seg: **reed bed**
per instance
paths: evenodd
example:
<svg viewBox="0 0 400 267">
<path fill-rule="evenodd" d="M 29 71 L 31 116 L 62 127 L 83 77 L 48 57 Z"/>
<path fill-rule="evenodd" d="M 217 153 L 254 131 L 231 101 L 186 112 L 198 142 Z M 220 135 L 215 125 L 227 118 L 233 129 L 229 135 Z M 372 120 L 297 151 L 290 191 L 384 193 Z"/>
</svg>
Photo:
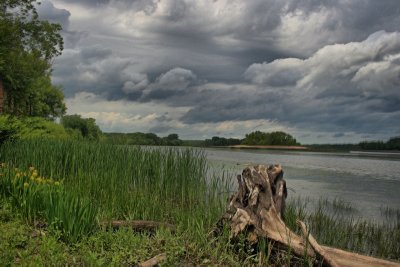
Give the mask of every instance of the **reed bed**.
<svg viewBox="0 0 400 267">
<path fill-rule="evenodd" d="M 63 181 L 63 185 L 71 198 L 83 198 L 88 199 L 98 211 L 98 219 L 158 220 L 182 225 L 186 227 L 206 228 L 216 221 L 225 205 L 225 198 L 219 193 L 229 191 L 221 189 L 224 185 L 224 180 L 219 177 L 207 176 L 207 161 L 202 151 L 193 149 L 155 148 L 144 148 L 129 146 L 119 146 L 97 143 L 50 140 L 24 140 L 2 145 L 0 149 L 0 161 L 19 168 L 28 168 L 34 166 L 40 175 Z"/>
</svg>

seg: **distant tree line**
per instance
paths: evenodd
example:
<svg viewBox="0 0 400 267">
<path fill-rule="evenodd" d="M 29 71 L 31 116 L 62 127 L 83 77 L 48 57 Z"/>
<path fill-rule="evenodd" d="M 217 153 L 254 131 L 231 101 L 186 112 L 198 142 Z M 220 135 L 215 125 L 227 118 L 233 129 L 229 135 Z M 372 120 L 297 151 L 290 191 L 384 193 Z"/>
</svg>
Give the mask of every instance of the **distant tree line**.
<svg viewBox="0 0 400 267">
<path fill-rule="evenodd" d="M 379 141 L 364 141 L 359 143 L 359 147 L 364 150 L 400 150 L 400 136 L 396 137 L 394 137 L 390 138 L 387 142 Z"/>
<path fill-rule="evenodd" d="M 268 133 L 259 131 L 255 131 L 245 135 L 247 136 L 243 139 L 227 138 L 215 136 L 210 139 L 206 139 L 204 145 L 207 146 L 222 146 L 241 145 L 239 144 L 246 145 L 280 145 L 291 146 L 300 145 L 293 136 L 281 131 L 277 131 Z"/>
<path fill-rule="evenodd" d="M 387 141 L 363 141 L 357 144 L 319 144 L 307 145 L 307 147 L 314 151 L 341 151 L 364 150 L 400 150 L 400 136 L 396 137 L 392 137 Z"/>
<path fill-rule="evenodd" d="M 226 146 L 237 145 L 241 144 L 241 140 L 239 139 L 231 138 L 227 138 L 215 136 L 210 139 L 206 139 L 204 144 L 206 145 L 204 146 Z"/>
<path fill-rule="evenodd" d="M 153 145 L 158 146 L 156 145 L 167 146 L 179 146 L 183 145 L 183 141 L 179 139 L 179 135 L 174 133 L 164 137 L 160 137 L 153 133 L 148 133 L 136 132 L 134 133 L 106 133 L 104 134 L 106 138 L 106 142 L 113 144 L 120 145 Z"/>
</svg>

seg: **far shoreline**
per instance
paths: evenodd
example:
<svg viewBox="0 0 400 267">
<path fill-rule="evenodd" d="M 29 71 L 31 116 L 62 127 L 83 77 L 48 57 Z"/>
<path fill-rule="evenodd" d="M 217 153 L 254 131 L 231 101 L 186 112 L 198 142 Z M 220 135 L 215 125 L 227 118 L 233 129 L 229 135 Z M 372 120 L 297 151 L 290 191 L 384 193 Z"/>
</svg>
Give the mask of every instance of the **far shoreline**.
<svg viewBox="0 0 400 267">
<path fill-rule="evenodd" d="M 274 145 L 233 145 L 229 146 L 226 146 L 226 148 L 239 149 L 262 149 L 281 150 L 299 150 L 303 151 L 305 150 L 309 150 L 309 148 L 304 146 L 292 146 Z"/>
</svg>

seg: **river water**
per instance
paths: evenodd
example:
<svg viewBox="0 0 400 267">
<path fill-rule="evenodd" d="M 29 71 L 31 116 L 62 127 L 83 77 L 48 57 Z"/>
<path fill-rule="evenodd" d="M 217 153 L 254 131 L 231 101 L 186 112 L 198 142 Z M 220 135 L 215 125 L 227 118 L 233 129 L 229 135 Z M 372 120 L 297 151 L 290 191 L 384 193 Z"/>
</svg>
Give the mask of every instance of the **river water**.
<svg viewBox="0 0 400 267">
<path fill-rule="evenodd" d="M 372 157 L 368 157 L 346 153 L 321 153 L 290 151 L 245 150 L 223 149 L 204 149 L 213 169 L 224 169 L 231 173 L 233 178 L 237 176 L 233 174 L 240 174 L 244 167 L 249 164 L 281 164 L 284 171 L 284 177 L 287 183 L 289 198 L 306 197 L 313 199 L 339 199 L 350 204 L 355 210 L 353 216 L 379 222 L 382 218 L 382 208 L 400 209 L 400 158 L 387 157 L 383 154 Z"/>
</svg>

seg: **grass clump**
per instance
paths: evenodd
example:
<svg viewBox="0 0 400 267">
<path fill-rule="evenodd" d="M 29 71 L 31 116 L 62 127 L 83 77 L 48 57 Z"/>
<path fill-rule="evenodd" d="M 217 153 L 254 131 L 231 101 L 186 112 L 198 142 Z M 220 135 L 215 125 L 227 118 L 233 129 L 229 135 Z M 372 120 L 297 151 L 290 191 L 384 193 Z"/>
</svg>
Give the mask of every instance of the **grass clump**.
<svg viewBox="0 0 400 267">
<path fill-rule="evenodd" d="M 382 211 L 388 216 L 388 220 L 384 220 L 379 222 L 368 221 L 364 219 L 356 218 L 351 214 L 356 210 L 350 204 L 337 199 L 330 200 L 326 199 L 320 199 L 316 201 L 309 198 L 298 198 L 289 201 L 285 214 L 285 221 L 288 227 L 300 233 L 296 225 L 296 218 L 306 222 L 308 225 L 313 236 L 322 244 L 360 253 L 371 256 L 396 260 L 400 260 L 400 221 L 397 215 L 400 210 L 386 208 Z"/>
<path fill-rule="evenodd" d="M 87 198 L 76 197 L 68 192 L 61 181 L 43 177 L 39 175 L 37 170 L 32 166 L 25 170 L 21 170 L 3 163 L 0 166 L 0 191 L 3 197 L 11 199 L 10 203 L 13 210 L 19 212 L 24 220 L 32 224 L 43 223 L 40 221 L 44 221 L 53 229 L 59 231 L 64 239 L 73 242 L 82 236 L 91 233 L 94 229 L 96 225 L 97 209 L 91 204 Z"/>
</svg>

